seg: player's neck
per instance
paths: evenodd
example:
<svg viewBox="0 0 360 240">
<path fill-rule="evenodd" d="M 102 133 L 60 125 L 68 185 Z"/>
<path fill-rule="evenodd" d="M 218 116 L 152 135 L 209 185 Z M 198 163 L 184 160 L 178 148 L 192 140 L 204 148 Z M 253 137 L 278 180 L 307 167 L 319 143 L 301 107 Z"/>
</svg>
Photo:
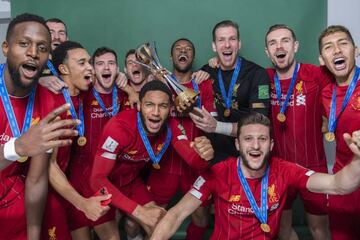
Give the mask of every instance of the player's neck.
<svg viewBox="0 0 360 240">
<path fill-rule="evenodd" d="M 6 65 L 4 73 L 4 79 L 6 88 L 9 95 L 17 97 L 23 97 L 29 95 L 32 89 L 32 87 L 24 88 L 20 87 L 15 84 L 13 79 L 11 77 L 8 69 L 8 65 Z"/>
<path fill-rule="evenodd" d="M 266 169 L 266 165 L 261 168 L 262 169 L 257 170 L 253 170 L 244 165 L 242 161 L 240 166 L 244 176 L 246 178 L 252 179 L 259 178 L 263 177 L 265 173 Z"/>
<path fill-rule="evenodd" d="M 191 70 L 190 70 L 184 73 L 185 72 L 176 71 L 178 70 L 174 69 L 174 72 L 173 72 L 176 78 L 179 82 L 183 84 L 186 83 L 190 82 L 192 79 L 191 80 L 192 72 Z"/>
<path fill-rule="evenodd" d="M 108 94 L 112 92 L 113 86 L 113 84 L 110 88 L 106 88 L 102 86 L 99 82 L 99 80 L 97 80 L 94 85 L 95 90 L 100 93 L 103 94 Z"/>
<path fill-rule="evenodd" d="M 65 75 L 61 76 L 61 77 L 67 85 L 68 87 L 68 91 L 70 96 L 77 96 L 80 92 L 80 91 L 67 76 L 68 75 Z"/>
<path fill-rule="evenodd" d="M 335 79 L 338 86 L 348 86 L 352 80 L 355 74 L 356 67 L 354 64 L 354 66 L 351 71 L 350 71 L 348 75 L 336 77 L 335 75 Z"/>
<path fill-rule="evenodd" d="M 288 67 L 283 69 L 276 68 L 276 72 L 278 76 L 279 80 L 284 80 L 292 78 L 293 74 L 295 70 L 296 65 L 296 61 L 292 61 L 294 62 Z"/>
<path fill-rule="evenodd" d="M 145 85 L 146 81 L 145 79 L 144 81 L 139 84 L 134 84 L 133 82 L 129 81 L 130 86 L 133 88 L 136 93 L 139 93 L 142 87 Z"/>
</svg>

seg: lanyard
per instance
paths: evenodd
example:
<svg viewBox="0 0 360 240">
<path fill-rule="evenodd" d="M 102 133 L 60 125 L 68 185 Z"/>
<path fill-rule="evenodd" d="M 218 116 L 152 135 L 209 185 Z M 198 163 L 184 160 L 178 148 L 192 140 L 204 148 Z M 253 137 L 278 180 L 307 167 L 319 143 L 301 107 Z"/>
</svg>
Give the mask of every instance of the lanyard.
<svg viewBox="0 0 360 240">
<path fill-rule="evenodd" d="M 36 87 L 33 87 L 29 96 L 29 97 L 26 109 L 24 121 L 21 133 L 18 125 L 15 115 L 6 87 L 4 77 L 4 72 L 5 64 L 1 64 L 0 67 L 0 94 L 1 98 L 10 126 L 13 136 L 14 137 L 18 137 L 25 133 L 30 126 L 33 113 L 34 104 Z"/>
<path fill-rule="evenodd" d="M 101 97 L 94 87 L 92 89 L 93 94 L 100 106 L 108 117 L 114 116 L 116 115 L 118 111 L 117 94 L 117 87 L 115 86 L 113 86 L 112 95 L 112 113 L 110 114 L 107 109 L 104 103 L 101 98 Z"/>
</svg>

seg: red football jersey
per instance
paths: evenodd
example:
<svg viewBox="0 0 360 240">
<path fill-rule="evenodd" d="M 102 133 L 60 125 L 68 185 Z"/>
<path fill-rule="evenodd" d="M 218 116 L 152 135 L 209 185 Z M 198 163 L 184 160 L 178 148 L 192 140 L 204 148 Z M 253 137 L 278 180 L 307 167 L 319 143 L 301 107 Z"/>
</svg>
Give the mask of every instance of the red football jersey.
<svg viewBox="0 0 360 240">
<path fill-rule="evenodd" d="M 102 187 L 106 187 L 112 195 L 113 203 L 116 207 L 121 209 L 130 214 L 135 208 L 137 204 L 133 201 L 122 194 L 118 189 L 130 183 L 138 177 L 139 173 L 145 165 L 150 160 L 149 155 L 145 147 L 137 128 L 137 110 L 124 110 L 114 117 L 107 123 L 101 136 L 93 164 L 91 175 L 91 179 L 93 190 L 99 189 Z M 207 167 L 207 163 L 199 157 L 193 149 L 189 145 L 186 134 L 183 128 L 174 118 L 170 118 L 168 123 L 172 133 L 171 143 L 184 159 L 196 168 L 199 169 Z M 156 155 L 161 150 L 166 138 L 166 130 L 159 135 L 148 137 L 149 141 Z M 160 165 L 164 164 L 160 161 Z"/>
<path fill-rule="evenodd" d="M 164 157 L 167 160 L 163 163 L 160 171 L 179 175 L 188 174 L 192 174 L 193 172 L 192 170 L 173 148 L 171 145 L 169 149 Z M 210 80 L 204 80 L 199 86 L 200 97 L 201 101 L 201 105 L 204 106 L 207 111 L 213 115 L 217 114 L 214 103 L 214 95 L 212 89 L 212 84 Z M 171 111 L 171 116 L 176 118 L 179 122 L 184 128 L 189 139 L 192 140 L 197 137 L 204 135 L 202 131 L 197 128 L 189 116 L 184 116 L 180 114 L 174 109 Z M 187 82 L 189 83 L 181 84 L 188 88 L 193 89 L 193 85 L 192 82 Z"/>
<path fill-rule="evenodd" d="M 360 82 L 359 79 L 355 89 L 348 103 L 344 110 L 338 119 L 337 126 L 335 131 L 336 141 L 336 160 L 333 171 L 336 173 L 351 161 L 353 157 L 353 154 L 347 145 L 343 138 L 343 134 L 346 133 L 352 134 L 352 132 L 360 129 L 360 124 L 359 120 L 360 116 Z M 322 93 L 323 109 L 325 117 L 329 118 L 329 114 L 333 90 L 335 83 L 333 82 L 324 89 Z M 338 116 L 347 90 L 348 86 L 336 86 L 336 117 Z"/>
<path fill-rule="evenodd" d="M 293 91 L 290 96 L 289 103 L 285 113 L 286 117 L 286 121 L 282 123 L 277 118 L 277 114 L 280 112 L 281 106 L 278 101 L 274 82 L 275 69 L 266 69 L 271 80 L 271 118 L 274 143 L 273 156 L 279 157 L 309 168 L 314 167 L 322 167 L 326 166 L 326 159 L 323 144 L 323 135 L 321 131 L 322 122 L 321 105 L 321 91 L 329 82 L 329 76 L 324 68 L 315 66 L 310 64 L 300 64 L 300 68 L 298 72 Z M 291 82 L 291 78 L 280 80 L 281 90 L 282 95 L 281 98 L 284 102 Z"/>
<path fill-rule="evenodd" d="M 271 229 L 269 233 L 263 232 L 260 227 L 260 221 L 257 219 L 240 182 L 237 170 L 237 159 L 232 157 L 215 165 L 209 170 L 204 173 L 197 179 L 189 193 L 202 201 L 206 201 L 211 195 L 214 199 L 215 219 L 214 231 L 211 237 L 212 240 L 236 240 L 240 239 L 249 240 L 262 240 L 275 239 L 278 233 L 281 215 L 285 202 L 288 188 L 294 188 L 305 189 L 308 177 L 314 172 L 295 164 L 274 157 L 270 162 L 270 169 L 268 181 L 268 219 L 267 223 Z M 246 179 L 258 206 L 260 206 L 261 182 L 262 178 Z"/>
<path fill-rule="evenodd" d="M 92 89 L 90 89 L 83 98 L 84 112 L 85 136 L 87 140 L 85 146 L 80 146 L 73 143 L 70 164 L 70 174 L 71 178 L 75 180 L 80 179 L 88 181 L 90 174 L 93 159 L 95 155 L 100 136 L 105 125 L 110 119 L 110 118 L 101 107 L 96 99 L 93 94 Z M 112 99 L 112 92 L 108 94 L 99 93 L 99 97 L 100 96 L 109 114 L 111 114 L 113 110 Z M 124 91 L 118 91 L 117 101 L 118 105 L 118 111 L 121 111 L 123 108 L 122 104 L 125 97 Z"/>
<path fill-rule="evenodd" d="M 32 159 L 28 159 L 26 163 L 13 162 L 5 168 L 0 171 L 0 208 L 5 207 L 12 202 L 12 200 L 16 199 L 23 190 L 25 186 L 24 185 L 25 178 L 29 162 Z M 56 106 L 52 105 L 51 97 L 46 94 L 47 90 L 40 86 L 37 86 L 34 103 L 32 119 L 31 120 L 31 125 L 36 124 L 50 112 Z M 26 109 L 28 102 L 29 96 L 23 97 L 15 97 L 9 96 L 20 131 L 22 130 Z M 4 108 L 2 101 L 0 101 L 0 122 L 0 144 L 5 144 L 13 136 L 11 130 Z"/>
</svg>

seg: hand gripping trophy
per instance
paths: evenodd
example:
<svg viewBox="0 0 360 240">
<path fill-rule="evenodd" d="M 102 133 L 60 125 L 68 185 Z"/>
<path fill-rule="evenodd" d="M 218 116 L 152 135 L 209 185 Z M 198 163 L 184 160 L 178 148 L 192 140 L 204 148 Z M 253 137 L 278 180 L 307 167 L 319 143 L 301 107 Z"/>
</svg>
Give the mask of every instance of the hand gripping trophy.
<svg viewBox="0 0 360 240">
<path fill-rule="evenodd" d="M 193 108 L 195 104 L 197 96 L 200 94 L 182 85 L 173 77 L 172 73 L 163 67 L 160 63 L 159 58 L 156 51 L 155 42 L 149 42 L 143 44 L 137 48 L 136 53 L 137 63 L 141 64 L 150 70 L 157 78 L 161 80 L 165 80 L 168 86 L 170 85 L 175 92 L 177 96 L 175 99 L 175 104 L 178 110 L 179 107 L 183 109 L 186 108 L 185 112 L 190 112 Z"/>
</svg>

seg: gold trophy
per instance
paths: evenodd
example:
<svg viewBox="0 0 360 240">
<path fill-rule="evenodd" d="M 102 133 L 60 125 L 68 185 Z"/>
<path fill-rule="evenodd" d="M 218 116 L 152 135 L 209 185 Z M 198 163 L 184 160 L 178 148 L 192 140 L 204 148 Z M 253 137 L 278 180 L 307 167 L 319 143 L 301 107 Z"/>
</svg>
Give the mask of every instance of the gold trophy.
<svg viewBox="0 0 360 240">
<path fill-rule="evenodd" d="M 156 51 L 155 43 L 153 42 L 143 43 L 138 49 L 137 47 L 136 54 L 137 61 L 136 62 L 144 66 L 150 70 L 156 77 L 165 80 L 168 86 L 170 86 L 175 92 L 177 96 L 175 99 L 175 105 L 181 109 L 186 108 L 185 112 L 190 112 L 193 108 L 195 104 L 197 98 L 199 94 L 194 91 L 193 90 L 182 85 L 173 77 L 172 73 L 163 67 L 160 63 L 159 58 Z"/>
</svg>

